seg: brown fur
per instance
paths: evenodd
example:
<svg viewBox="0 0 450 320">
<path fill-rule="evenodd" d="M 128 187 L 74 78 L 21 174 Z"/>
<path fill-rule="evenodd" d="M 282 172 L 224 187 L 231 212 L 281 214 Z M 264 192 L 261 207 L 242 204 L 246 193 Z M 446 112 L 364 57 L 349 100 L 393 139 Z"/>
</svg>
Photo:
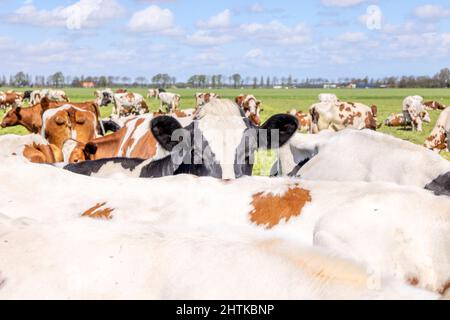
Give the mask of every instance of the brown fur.
<svg viewBox="0 0 450 320">
<path fill-rule="evenodd" d="M 84 217 L 88 217 L 94 219 L 104 219 L 109 220 L 113 218 L 112 213 L 115 209 L 108 208 L 100 209 L 106 205 L 106 203 L 100 203 L 84 212 L 81 216 Z"/>
</svg>

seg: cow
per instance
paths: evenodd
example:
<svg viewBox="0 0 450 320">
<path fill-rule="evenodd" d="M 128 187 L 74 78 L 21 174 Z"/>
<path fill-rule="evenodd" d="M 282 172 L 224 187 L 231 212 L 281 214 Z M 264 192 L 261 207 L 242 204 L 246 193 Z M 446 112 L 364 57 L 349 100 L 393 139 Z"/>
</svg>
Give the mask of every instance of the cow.
<svg viewBox="0 0 450 320">
<path fill-rule="evenodd" d="M 111 103 L 113 103 L 113 108 L 112 115 L 119 117 L 127 117 L 131 115 L 141 115 L 149 112 L 149 109 L 147 105 L 143 96 L 137 93 L 128 92 L 124 93 L 112 93 L 112 91 L 107 89 L 102 91 L 96 91 L 96 97 L 97 95 L 96 103 L 100 106 L 106 106 Z"/>
<path fill-rule="evenodd" d="M 47 97 L 50 101 L 61 102 L 69 102 L 69 99 L 66 94 L 63 90 L 43 89 L 41 90 L 35 90 L 30 93 L 30 105 L 34 105 L 40 103 L 42 98 Z"/>
<path fill-rule="evenodd" d="M 30 107 L 25 108 L 19 107 L 15 107 L 8 111 L 4 117 L 1 124 L 1 128 L 11 127 L 19 125 L 23 126 L 31 133 L 40 133 L 42 126 L 42 116 L 45 111 L 63 106 L 66 103 L 50 101 L 48 98 L 44 97 L 41 102 Z M 105 134 L 103 126 L 100 120 L 100 111 L 98 105 L 93 102 L 83 102 L 81 103 L 72 103 L 70 104 L 81 109 L 93 112 L 99 120 L 97 129 L 100 134 Z"/>
<path fill-rule="evenodd" d="M 246 95 L 242 94 L 238 96 L 235 99 L 236 104 L 241 107 L 245 115 L 254 125 L 259 126 L 261 123 L 260 114 L 263 110 L 261 101 L 257 100 L 256 100 L 255 96 L 251 95 Z"/>
<path fill-rule="evenodd" d="M 47 144 L 47 141 L 39 135 L 35 134 L 30 134 L 21 136 L 21 135 L 8 134 L 0 136 L 0 156 L 8 157 L 11 156 L 19 156 L 23 155 L 23 150 L 26 145 L 39 144 Z"/>
<path fill-rule="evenodd" d="M 157 177 L 182 174 L 190 174 L 200 176 L 210 176 L 221 179 L 234 179 L 252 174 L 255 153 L 258 148 L 275 148 L 285 143 L 298 130 L 298 122 L 296 118 L 289 115 L 283 114 L 272 116 L 262 127 L 255 127 L 248 119 L 243 116 L 239 107 L 230 100 L 222 100 L 216 99 L 204 105 L 189 125 L 183 126 L 176 118 L 168 116 L 158 116 L 151 120 L 150 129 L 160 146 L 170 154 L 165 158 L 142 165 L 144 161 L 143 159 L 105 159 L 85 162 L 69 165 L 64 169 L 77 173 L 88 175 L 96 174 L 103 166 L 111 169 L 114 165 L 117 170 L 139 177 Z"/>
<path fill-rule="evenodd" d="M 31 94 L 32 92 L 31 90 L 27 90 L 26 92 L 25 90 L 23 97 L 23 101 L 27 101 L 29 102 L 31 98 Z"/>
<path fill-rule="evenodd" d="M 52 144 L 41 144 L 33 143 L 29 145 L 25 145 L 23 152 L 23 156 L 31 162 L 34 163 L 47 164 L 51 164 L 65 161 L 62 150 Z"/>
<path fill-rule="evenodd" d="M 221 97 L 219 95 L 215 93 L 210 92 L 208 93 L 196 93 L 194 96 L 196 100 L 196 104 L 195 109 L 197 109 L 201 106 L 209 102 L 210 102 L 211 99 L 217 99 Z"/>
<path fill-rule="evenodd" d="M 0 93 L 0 109 L 5 109 L 9 107 L 21 107 L 23 102 L 23 94 L 21 93 L 16 92 L 12 91 L 9 91 L 5 93 L 4 92 Z"/>
<path fill-rule="evenodd" d="M 120 93 L 127 93 L 128 91 L 129 90 L 122 88 L 118 88 L 120 89 L 117 89 L 113 92 L 117 94 Z"/>
<path fill-rule="evenodd" d="M 295 109 L 294 109 L 286 113 L 296 117 L 299 123 L 299 129 L 300 131 L 309 132 L 311 127 L 311 115 L 303 113 L 302 111 L 298 111 Z"/>
<path fill-rule="evenodd" d="M 415 131 L 422 132 L 423 130 L 422 124 L 425 122 L 429 123 L 431 120 L 430 116 L 423 103 L 423 98 L 419 96 L 409 96 L 404 99 L 403 104 L 403 114 L 406 121 L 404 122 L 408 125 L 409 123 L 412 127 L 412 130 Z"/>
<path fill-rule="evenodd" d="M 318 98 L 320 102 L 325 103 L 339 103 L 340 101 L 335 94 L 323 93 L 321 95 L 320 93 Z"/>
<path fill-rule="evenodd" d="M 384 121 L 384 125 L 390 127 L 404 127 L 406 124 L 405 118 L 403 114 L 393 114 L 393 113 Z"/>
<path fill-rule="evenodd" d="M 438 119 L 434 128 L 426 140 L 424 144 L 425 147 L 436 152 L 446 151 L 450 150 L 449 146 L 448 135 L 450 131 L 450 107 L 448 107 L 443 111 L 442 111 Z"/>
<path fill-rule="evenodd" d="M 181 96 L 177 94 L 163 91 L 162 93 L 160 89 L 149 89 L 148 92 L 147 96 L 148 98 L 152 98 L 159 99 L 160 101 L 160 106 L 158 110 L 159 112 L 163 112 L 165 111 L 171 113 L 180 108 Z M 166 108 L 166 110 L 164 110 L 164 105 Z"/>
<path fill-rule="evenodd" d="M 442 110 L 446 109 L 446 106 L 436 101 L 428 101 L 424 103 L 424 105 L 426 110 Z"/>
<path fill-rule="evenodd" d="M 290 285 L 280 284 L 280 293 L 310 282 L 293 280 L 297 274 L 286 269 L 274 269 L 261 261 L 278 261 L 318 280 L 299 297 L 316 297 L 317 284 L 338 284 L 338 291 L 329 294 L 333 297 L 349 294 L 349 290 L 369 289 L 370 297 L 377 297 L 387 280 L 393 278 L 408 287 L 413 286 L 427 290 L 435 296 L 448 294 L 450 274 L 450 256 L 448 250 L 450 243 L 450 198 L 436 196 L 422 189 L 379 182 L 375 183 L 310 181 L 293 178 L 248 177 L 234 181 L 227 181 L 183 175 L 158 179 L 91 179 L 48 166 L 39 167 L 7 158 L 0 167 L 0 181 L 12 182 L 0 185 L 0 193 L 6 201 L 0 201 L 1 222 L 0 249 L 5 258 L 2 262 L 2 276 L 9 279 L 0 292 L 0 298 L 40 295 L 44 298 L 54 295 L 77 297 L 76 293 L 93 297 L 113 292 L 142 293 L 138 297 L 167 298 L 200 298 L 215 293 L 224 298 L 249 292 L 249 285 L 239 277 L 249 266 L 246 261 L 257 263 L 250 271 L 274 274 L 287 275 Z M 242 259 L 234 259 L 214 245 L 218 241 L 230 249 L 238 244 L 251 246 L 239 250 Z M 173 237 L 181 237 L 181 243 L 200 237 L 191 250 L 184 247 L 168 252 L 162 249 L 178 243 Z M 197 288 L 198 278 L 210 277 L 212 271 L 219 287 L 206 286 Z M 84 289 L 68 284 L 67 269 L 78 271 L 73 281 L 86 283 Z M 251 291 L 249 298 L 259 298 L 258 292 L 265 292 L 270 299 L 279 292 L 272 289 Z M 255 247 L 271 253 L 269 260 L 253 255 Z M 274 278 L 257 276 L 252 282 L 252 290 L 264 279 Z M 386 290 L 398 298 L 403 290 Z M 42 201 L 48 194 L 52 190 L 52 202 Z M 33 219 L 25 224 L 19 222 L 31 214 Z M 101 270 L 92 269 L 92 265 L 105 265 Z M 201 248 L 211 249 L 207 255 Z M 20 258 L 22 268 L 16 268 Z M 145 247 L 136 252 L 142 243 Z"/>
<path fill-rule="evenodd" d="M 272 175 L 283 176 L 297 176 L 307 180 L 322 181 L 348 181 L 385 182 L 428 189 L 434 192 L 445 193 L 437 184 L 442 184 L 440 177 L 450 172 L 450 162 L 433 152 L 413 143 L 396 138 L 386 134 L 379 133 L 369 130 L 358 131 L 350 130 L 345 130 L 341 132 L 324 131 L 317 135 L 307 135 L 297 134 L 279 150 L 278 160 L 272 169 Z M 450 196 L 450 186 L 448 184 L 446 193 Z"/>
<path fill-rule="evenodd" d="M 81 142 L 87 142 L 97 137 L 97 129 L 98 121 L 96 116 L 93 112 L 84 110 L 69 104 L 53 109 L 50 109 L 44 112 L 42 118 L 43 126 L 42 124 L 41 134 L 49 143 L 54 145 L 58 148 L 62 149 L 66 140 L 71 139 Z"/>
<path fill-rule="evenodd" d="M 330 130 L 339 131 L 349 128 L 359 130 L 366 129 L 377 130 L 377 107 L 373 106 L 369 107 L 361 103 L 343 102 L 336 103 L 332 102 L 321 102 L 312 105 L 309 109 L 312 121 L 310 133 L 317 133 L 323 130 L 332 129 Z"/>
</svg>

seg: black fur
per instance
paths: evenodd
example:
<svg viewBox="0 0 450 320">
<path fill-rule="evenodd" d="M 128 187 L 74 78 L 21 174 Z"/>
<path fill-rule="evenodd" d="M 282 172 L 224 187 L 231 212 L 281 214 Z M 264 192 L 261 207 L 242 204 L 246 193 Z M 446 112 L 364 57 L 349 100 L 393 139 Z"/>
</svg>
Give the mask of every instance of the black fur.
<svg viewBox="0 0 450 320">
<path fill-rule="evenodd" d="M 450 172 L 446 172 L 448 173 L 441 175 L 430 183 L 425 186 L 425 189 L 428 190 L 433 191 L 435 195 L 443 195 L 450 196 Z"/>
<path fill-rule="evenodd" d="M 146 160 L 135 158 L 110 158 L 108 159 L 102 159 L 94 161 L 87 161 L 68 165 L 64 167 L 64 169 L 78 174 L 89 176 L 93 174 L 98 173 L 102 167 L 108 163 L 112 162 L 115 164 L 121 164 L 122 168 L 129 171 L 133 171 L 136 167 L 142 164 Z"/>
<path fill-rule="evenodd" d="M 32 91 L 28 90 L 24 92 L 24 98 L 22 99 L 26 100 L 30 100 Z"/>
<path fill-rule="evenodd" d="M 109 132 L 113 132 L 113 133 L 118 131 L 121 129 L 120 125 L 119 125 L 115 122 L 111 120 L 102 120 L 103 128 L 104 126 L 105 133 Z"/>
</svg>

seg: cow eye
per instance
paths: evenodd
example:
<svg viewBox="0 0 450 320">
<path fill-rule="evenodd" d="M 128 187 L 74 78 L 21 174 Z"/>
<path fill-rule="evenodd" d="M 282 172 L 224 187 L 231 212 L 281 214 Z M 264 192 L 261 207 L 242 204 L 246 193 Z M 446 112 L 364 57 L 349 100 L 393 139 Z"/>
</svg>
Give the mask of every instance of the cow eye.
<svg viewBox="0 0 450 320">
<path fill-rule="evenodd" d="M 63 125 L 67 122 L 66 121 L 65 119 L 60 117 L 56 117 L 55 121 L 58 126 Z"/>
<path fill-rule="evenodd" d="M 76 123 L 81 125 L 85 123 L 86 121 L 87 120 L 83 117 L 80 117 L 76 119 Z"/>
</svg>

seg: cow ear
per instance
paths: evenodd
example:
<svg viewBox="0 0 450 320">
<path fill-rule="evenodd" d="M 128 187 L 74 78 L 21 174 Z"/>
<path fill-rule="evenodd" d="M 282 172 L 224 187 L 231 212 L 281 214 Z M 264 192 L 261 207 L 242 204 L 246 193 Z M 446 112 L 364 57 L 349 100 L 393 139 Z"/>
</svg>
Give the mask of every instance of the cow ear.
<svg viewBox="0 0 450 320">
<path fill-rule="evenodd" d="M 259 147 L 268 149 L 281 147 L 287 142 L 288 142 L 298 129 L 299 125 L 297 118 L 291 115 L 283 114 L 279 114 L 273 116 L 263 124 L 260 128 L 259 134 L 260 136 L 259 141 Z M 274 131 L 278 131 L 278 141 L 272 141 L 272 136 L 276 136 Z M 261 135 L 261 134 L 265 133 L 262 137 Z"/>
<path fill-rule="evenodd" d="M 84 148 L 84 152 L 89 155 L 95 155 L 97 153 L 98 147 L 95 143 L 90 142 L 86 144 Z"/>
<path fill-rule="evenodd" d="M 150 125 L 152 133 L 158 142 L 162 147 L 168 151 L 172 151 L 175 146 L 180 142 L 178 141 L 173 141 L 172 138 L 174 131 L 182 129 L 181 125 L 175 118 L 168 116 L 158 116 L 152 120 Z"/>
</svg>

